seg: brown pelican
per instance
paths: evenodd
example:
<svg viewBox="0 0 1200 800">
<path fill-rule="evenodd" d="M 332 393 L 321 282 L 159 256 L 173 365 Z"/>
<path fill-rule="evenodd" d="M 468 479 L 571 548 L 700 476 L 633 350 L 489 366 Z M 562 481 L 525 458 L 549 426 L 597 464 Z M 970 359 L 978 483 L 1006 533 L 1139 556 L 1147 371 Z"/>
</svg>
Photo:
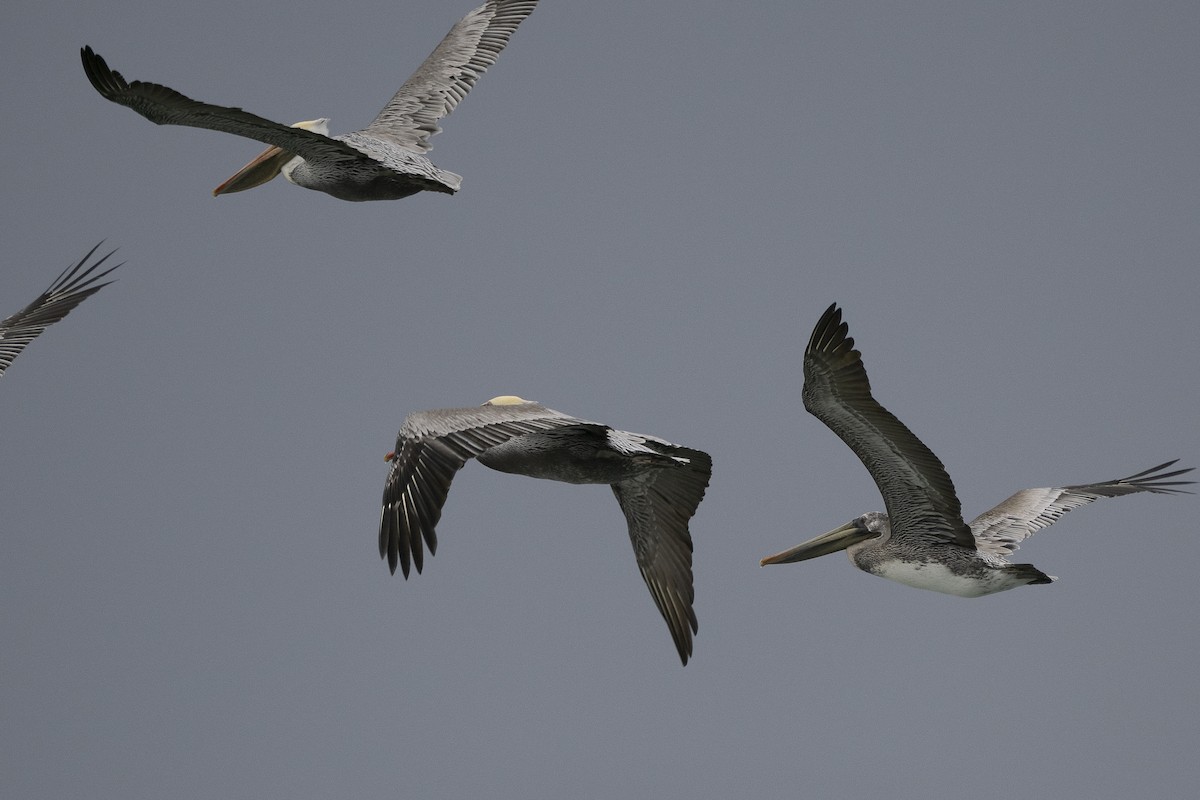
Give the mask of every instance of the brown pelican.
<svg viewBox="0 0 1200 800">
<path fill-rule="evenodd" d="M 515 396 L 499 396 L 478 407 L 437 409 L 409 414 L 400 429 L 394 451 L 386 456 L 392 465 L 385 485 L 378 546 L 394 575 L 398 562 L 406 579 L 412 563 L 419 574 L 423 563 L 422 539 L 432 555 L 437 547 L 435 528 L 454 475 L 471 457 L 498 471 L 579 484 L 609 484 L 627 520 L 628 529 L 641 574 L 669 628 L 684 665 L 689 659 L 698 622 L 693 609 L 692 544 L 687 524 L 704 495 L 711 473 L 711 456 L 701 451 L 679 446 L 654 437 L 617 430 L 601 424 L 578 419 Z"/>
<path fill-rule="evenodd" d="M 0 322 L 0 376 L 26 346 L 50 325 L 62 319 L 85 299 L 112 282 L 96 283 L 117 268 L 120 264 L 112 266 L 98 274 L 93 274 L 115 251 L 110 252 L 82 271 L 84 265 L 101 245 L 97 243 L 77 264 L 67 267 L 49 288 L 25 308 Z"/>
<path fill-rule="evenodd" d="M 869 512 L 836 529 L 793 548 L 761 560 L 762 565 L 800 561 L 845 549 L 858 569 L 912 586 L 972 598 L 1030 584 L 1044 584 L 1057 580 L 1028 564 L 1011 564 L 1006 559 L 1025 538 L 1056 521 L 1068 511 L 1098 499 L 1140 492 L 1167 494 L 1183 492 L 1173 487 L 1194 482 L 1164 480 L 1190 472 L 1192 468 L 1163 472 L 1177 462 L 1171 461 L 1125 478 L 1092 484 L 1022 490 L 966 525 L 953 484 L 941 462 L 907 427 L 872 398 L 868 376 L 836 304 L 830 306 L 816 325 L 804 355 L 804 407 L 836 433 L 864 463 L 883 496 L 887 513 Z"/>
<path fill-rule="evenodd" d="M 204 128 L 236 134 L 273 145 L 214 191 L 214 195 L 241 191 L 267 182 L 282 171 L 289 182 L 351 201 L 399 199 L 423 190 L 453 194 L 460 188 L 461 176 L 436 167 L 422 155 L 431 149 L 427 139 L 440 131 L 438 121 L 451 112 L 503 50 L 516 27 L 533 11 L 538 0 L 490 0 L 461 19 L 369 125 L 362 130 L 331 138 L 327 135 L 326 118 L 286 126 L 236 108 L 207 104 L 189 98 L 165 86 L 138 81 L 128 82 L 87 45 L 81 51 L 84 70 L 93 86 L 106 99 L 127 106 L 156 123 Z"/>
</svg>

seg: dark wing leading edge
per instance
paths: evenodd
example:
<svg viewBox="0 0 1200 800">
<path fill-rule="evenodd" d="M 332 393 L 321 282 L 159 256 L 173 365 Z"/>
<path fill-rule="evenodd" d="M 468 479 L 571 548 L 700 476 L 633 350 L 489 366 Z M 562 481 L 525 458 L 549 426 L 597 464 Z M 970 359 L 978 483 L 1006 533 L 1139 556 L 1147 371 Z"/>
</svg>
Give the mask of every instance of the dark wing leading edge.
<svg viewBox="0 0 1200 800">
<path fill-rule="evenodd" d="M 454 475 L 470 459 L 490 448 L 523 434 L 578 424 L 582 421 L 534 403 L 431 410 L 411 414 L 406 418 L 398 435 L 391 468 L 385 486 L 379 533 L 380 556 L 386 558 L 393 575 L 398 563 L 407 578 L 412 564 L 420 574 L 423 566 L 422 539 L 434 555 L 437 543 L 435 530 Z"/>
<path fill-rule="evenodd" d="M 415 152 L 424 153 L 431 149 L 427 139 L 441 131 L 437 121 L 451 112 L 467 94 L 481 75 L 494 63 L 518 25 L 534 10 L 538 0 L 489 0 L 484 5 L 472 11 L 457 23 L 363 132 L 378 137 L 388 139 Z"/>
<path fill-rule="evenodd" d="M 975 541 L 962 518 L 961 507 L 952 482 L 941 462 L 908 428 L 873 398 L 867 374 L 836 303 L 827 308 L 815 327 L 804 355 L 804 407 L 837 434 L 863 462 L 883 496 L 894 536 L 920 536 L 944 544 L 952 543 L 974 550 Z"/>
<path fill-rule="evenodd" d="M 25 308 L 0 322 L 0 376 L 26 346 L 50 325 L 62 319 L 84 300 L 111 282 L 97 283 L 122 264 L 117 264 L 97 274 L 93 274 L 112 256 L 115 250 L 105 255 L 84 270 L 84 265 L 101 245 L 97 243 L 77 264 L 67 267 L 47 290 Z"/>
<path fill-rule="evenodd" d="M 81 51 L 83 67 L 91 84 L 106 99 L 130 108 L 156 124 L 194 127 L 230 133 L 277 146 L 306 160 L 333 164 L 374 163 L 373 159 L 345 143 L 315 132 L 278 123 L 234 107 L 219 106 L 193 100 L 166 86 L 139 81 L 127 82 L 120 73 L 109 68 L 105 60 L 86 45 Z"/>
<path fill-rule="evenodd" d="M 698 627 L 693 605 L 692 542 L 687 524 L 703 498 L 711 476 L 711 457 L 704 452 L 674 445 L 646 436 L 645 445 L 665 455 L 687 460 L 676 465 L 652 470 L 611 486 L 627 521 L 631 540 L 642 576 L 670 630 L 682 662 L 686 665 L 692 653 L 692 638 Z"/>
<path fill-rule="evenodd" d="M 1173 460 L 1128 477 L 1094 484 L 1021 490 L 970 523 L 979 551 L 1002 557 L 1009 555 L 1019 547 L 1019 543 L 1038 531 L 1053 524 L 1069 511 L 1103 497 L 1112 497 L 1141 492 L 1165 494 L 1189 493 L 1173 487 L 1194 484 L 1194 481 L 1170 481 L 1164 480 L 1191 472 L 1193 468 L 1162 472 L 1178 462 Z"/>
</svg>

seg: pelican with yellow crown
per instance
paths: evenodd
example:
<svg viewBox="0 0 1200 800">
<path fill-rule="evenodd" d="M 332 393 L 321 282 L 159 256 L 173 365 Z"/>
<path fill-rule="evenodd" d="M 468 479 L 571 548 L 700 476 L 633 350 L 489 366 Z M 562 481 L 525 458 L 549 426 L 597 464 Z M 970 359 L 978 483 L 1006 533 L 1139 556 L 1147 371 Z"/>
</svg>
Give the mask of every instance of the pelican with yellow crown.
<svg viewBox="0 0 1200 800">
<path fill-rule="evenodd" d="M 399 199 L 423 190 L 453 194 L 460 188 L 461 176 L 438 168 L 423 155 L 430 150 L 429 138 L 440 131 L 439 120 L 453 110 L 502 51 L 519 24 L 534 10 L 538 0 L 490 0 L 461 19 L 365 129 L 330 138 L 325 117 L 286 126 L 234 107 L 220 106 L 194 100 L 166 86 L 140 81 L 129 82 L 90 47 L 81 48 L 82 67 L 94 88 L 106 99 L 128 107 L 157 124 L 180 125 L 227 132 L 264 142 L 272 146 L 213 191 L 215 195 L 242 191 L 265 183 L 281 173 L 292 183 L 350 201 Z"/>
<path fill-rule="evenodd" d="M 454 475 L 472 458 L 497 471 L 571 483 L 610 485 L 627 520 L 628 530 L 641 574 L 669 628 L 684 665 L 692 654 L 692 638 L 698 626 L 693 608 L 692 543 L 688 525 L 704 495 L 711 476 L 711 457 L 705 452 L 675 445 L 656 437 L 628 432 L 576 418 L 515 396 L 505 394 L 476 407 L 435 409 L 408 414 L 400 429 L 394 451 L 386 457 L 392 465 L 385 486 L 379 534 L 379 552 L 394 573 L 398 564 L 407 579 L 411 565 L 421 572 L 425 542 L 432 556 L 438 546 L 435 530 Z"/>
</svg>

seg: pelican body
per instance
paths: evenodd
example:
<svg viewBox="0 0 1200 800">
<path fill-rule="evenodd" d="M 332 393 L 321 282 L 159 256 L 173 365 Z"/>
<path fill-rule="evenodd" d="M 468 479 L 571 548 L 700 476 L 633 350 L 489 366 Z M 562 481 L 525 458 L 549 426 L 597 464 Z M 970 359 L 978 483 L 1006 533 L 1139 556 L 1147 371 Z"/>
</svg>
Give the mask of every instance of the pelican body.
<svg viewBox="0 0 1200 800">
<path fill-rule="evenodd" d="M 533 11 L 538 0 L 490 0 L 459 21 L 367 128 L 335 137 L 328 136 L 327 117 L 286 126 L 234 107 L 220 106 L 197 101 L 163 85 L 139 81 L 128 82 L 88 45 L 80 50 L 84 71 L 94 88 L 106 99 L 127 106 L 157 124 L 173 124 L 221 131 L 259 140 L 272 146 L 215 189 L 214 195 L 243 191 L 265 183 L 281 173 L 292 183 L 350 201 L 402 199 L 422 190 L 453 194 L 461 187 L 461 176 L 438 168 L 423 155 L 430 150 L 429 138 L 441 130 L 437 122 L 451 112 L 503 50 L 518 25 Z"/>
<path fill-rule="evenodd" d="M 98 282 L 122 264 L 117 264 L 97 273 L 98 269 L 114 254 L 115 250 L 103 256 L 84 270 L 84 266 L 101 245 L 97 243 L 78 263 L 67 267 L 47 290 L 23 309 L 0 322 L 0 376 L 17 356 L 50 325 L 63 319 L 71 310 L 112 281 Z"/>
<path fill-rule="evenodd" d="M 536 403 L 506 394 L 477 407 L 436 409 L 409 414 L 401 427 L 394 451 L 386 458 L 392 464 L 384 490 L 378 547 L 393 575 L 398 565 L 407 579 L 411 566 L 423 570 L 423 541 L 432 556 L 437 546 L 436 528 L 453 476 L 470 458 L 501 472 L 577 484 L 609 484 L 623 512 L 641 574 L 671 633 L 682 662 L 687 665 L 698 623 L 693 609 L 692 546 L 688 523 L 702 500 L 711 475 L 711 457 L 701 451 L 569 416 Z"/>
<path fill-rule="evenodd" d="M 1141 492 L 1171 494 L 1185 491 L 1174 487 L 1194 482 L 1166 480 L 1193 471 L 1189 468 L 1164 472 L 1177 462 L 1173 460 L 1128 477 L 1091 484 L 1022 490 L 966 525 L 952 481 L 941 462 L 909 429 L 872 397 L 868 376 L 836 304 L 830 306 L 816 325 L 805 352 L 803 400 L 806 409 L 833 430 L 863 462 L 882 493 L 887 512 L 869 512 L 828 533 L 761 560 L 762 565 L 801 561 L 844 550 L 859 569 L 906 585 L 964 597 L 977 597 L 1031 584 L 1047 584 L 1057 579 L 1028 564 L 1013 564 L 1006 559 L 1026 537 L 1058 520 L 1068 511 L 1101 498 Z"/>
</svg>

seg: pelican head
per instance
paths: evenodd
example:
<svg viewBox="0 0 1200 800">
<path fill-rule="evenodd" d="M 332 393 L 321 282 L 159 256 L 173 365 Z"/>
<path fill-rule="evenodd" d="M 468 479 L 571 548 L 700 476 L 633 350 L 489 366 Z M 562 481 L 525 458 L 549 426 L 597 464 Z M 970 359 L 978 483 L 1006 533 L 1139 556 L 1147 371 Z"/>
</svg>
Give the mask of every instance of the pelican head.
<svg viewBox="0 0 1200 800">
<path fill-rule="evenodd" d="M 880 512 L 868 512 L 835 529 L 782 552 L 761 559 L 760 565 L 791 563 L 818 557 L 847 549 L 852 558 L 855 550 L 891 532 L 888 516 Z"/>
<path fill-rule="evenodd" d="M 482 405 L 489 406 L 514 405 L 524 404 L 532 402 L 515 395 L 503 395 L 492 398 Z"/>
<path fill-rule="evenodd" d="M 300 161 L 297 156 L 276 146 L 271 146 L 212 191 L 214 196 L 242 191 L 256 187 L 270 181 L 282 171 L 289 181 L 293 161 Z M 328 117 L 294 123 L 292 127 L 311 131 L 328 136 Z"/>
</svg>

